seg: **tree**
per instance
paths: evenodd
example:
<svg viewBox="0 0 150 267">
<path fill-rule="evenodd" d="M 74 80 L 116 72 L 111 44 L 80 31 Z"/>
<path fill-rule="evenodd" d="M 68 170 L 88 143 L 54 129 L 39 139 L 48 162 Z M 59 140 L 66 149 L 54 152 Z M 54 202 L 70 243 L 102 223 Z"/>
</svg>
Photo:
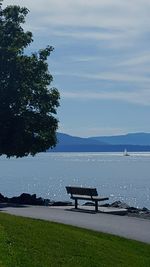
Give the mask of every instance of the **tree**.
<svg viewBox="0 0 150 267">
<path fill-rule="evenodd" d="M 57 141 L 56 136 L 56 131 L 58 127 L 58 121 L 56 117 L 56 110 L 59 105 L 59 91 L 55 88 L 48 89 L 53 79 L 52 75 L 49 73 L 47 59 L 50 54 L 53 50 L 53 47 L 47 45 L 46 49 L 42 49 L 36 53 L 32 53 L 31 55 L 25 54 L 25 50 L 31 43 L 33 41 L 31 32 L 25 32 L 21 25 L 25 22 L 25 18 L 28 13 L 28 9 L 17 6 L 8 6 L 3 9 L 0 2 L 0 155 L 5 154 L 9 157 L 12 156 L 21 157 L 29 154 L 34 155 L 39 152 L 44 151 L 55 146 Z"/>
</svg>

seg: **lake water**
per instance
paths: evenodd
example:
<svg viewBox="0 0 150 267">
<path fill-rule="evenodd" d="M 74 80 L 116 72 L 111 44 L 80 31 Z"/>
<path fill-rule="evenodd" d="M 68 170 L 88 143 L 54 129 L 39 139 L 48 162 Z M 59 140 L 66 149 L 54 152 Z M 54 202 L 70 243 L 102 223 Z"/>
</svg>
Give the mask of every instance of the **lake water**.
<svg viewBox="0 0 150 267">
<path fill-rule="evenodd" d="M 110 202 L 118 200 L 123 201 L 131 205 L 138 207 L 145 207 L 150 208 L 150 153 L 133 153 L 128 157 L 123 156 L 121 153 L 41 153 L 34 157 L 27 157 L 19 159 L 12 158 L 8 159 L 4 156 L 0 157 L 0 192 L 8 197 L 21 194 L 22 192 L 35 193 L 39 196 L 53 200 L 69 200 L 69 197 L 66 193 L 65 186 L 70 185 L 89 186 L 97 188 L 99 195 L 110 197 Z"/>
</svg>

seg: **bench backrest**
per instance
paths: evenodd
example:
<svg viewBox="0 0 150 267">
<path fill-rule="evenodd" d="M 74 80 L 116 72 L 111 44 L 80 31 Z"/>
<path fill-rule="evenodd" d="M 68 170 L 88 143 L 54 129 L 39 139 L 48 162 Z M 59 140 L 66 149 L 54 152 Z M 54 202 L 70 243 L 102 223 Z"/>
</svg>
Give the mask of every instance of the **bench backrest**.
<svg viewBox="0 0 150 267">
<path fill-rule="evenodd" d="M 95 188 L 91 188 L 77 187 L 67 186 L 66 189 L 68 194 L 75 195 L 83 195 L 94 196 L 98 196 L 97 189 Z"/>
</svg>

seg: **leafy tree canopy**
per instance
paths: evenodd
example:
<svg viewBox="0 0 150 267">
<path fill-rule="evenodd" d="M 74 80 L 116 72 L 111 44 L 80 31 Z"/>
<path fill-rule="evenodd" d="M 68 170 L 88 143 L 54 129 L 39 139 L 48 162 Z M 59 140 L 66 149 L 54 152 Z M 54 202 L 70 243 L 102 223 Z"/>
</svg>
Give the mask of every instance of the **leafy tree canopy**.
<svg viewBox="0 0 150 267">
<path fill-rule="evenodd" d="M 26 55 L 24 51 L 31 43 L 33 41 L 31 32 L 25 32 L 21 25 L 25 22 L 25 18 L 28 13 L 28 8 L 17 6 L 8 6 L 3 9 L 2 7 L 2 3 L 0 3 L 0 155 L 5 154 L 9 157 L 12 156 L 21 157 L 29 154 L 34 155 L 38 152 L 45 151 L 49 148 L 56 145 L 56 131 L 58 127 L 58 121 L 56 117 L 56 110 L 59 105 L 59 91 L 55 88 L 48 89 L 53 79 L 53 78 L 48 69 L 47 58 L 53 50 L 53 47 L 49 46 L 48 47 L 30 55 Z"/>
</svg>

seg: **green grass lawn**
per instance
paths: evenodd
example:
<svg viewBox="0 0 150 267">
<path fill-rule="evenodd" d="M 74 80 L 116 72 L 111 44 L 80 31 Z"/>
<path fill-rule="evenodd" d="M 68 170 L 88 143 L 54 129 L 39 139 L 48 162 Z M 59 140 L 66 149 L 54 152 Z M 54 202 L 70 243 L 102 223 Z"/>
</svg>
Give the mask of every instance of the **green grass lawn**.
<svg viewBox="0 0 150 267">
<path fill-rule="evenodd" d="M 70 267 L 89 267 L 112 266 L 114 267 L 119 266 L 135 266 L 150 267 L 150 245 L 117 237 L 111 235 L 99 233 L 74 227 L 38 220 L 30 219 L 8 215 L 0 212 L 0 267 L 57 267 L 61 266 Z"/>
</svg>

